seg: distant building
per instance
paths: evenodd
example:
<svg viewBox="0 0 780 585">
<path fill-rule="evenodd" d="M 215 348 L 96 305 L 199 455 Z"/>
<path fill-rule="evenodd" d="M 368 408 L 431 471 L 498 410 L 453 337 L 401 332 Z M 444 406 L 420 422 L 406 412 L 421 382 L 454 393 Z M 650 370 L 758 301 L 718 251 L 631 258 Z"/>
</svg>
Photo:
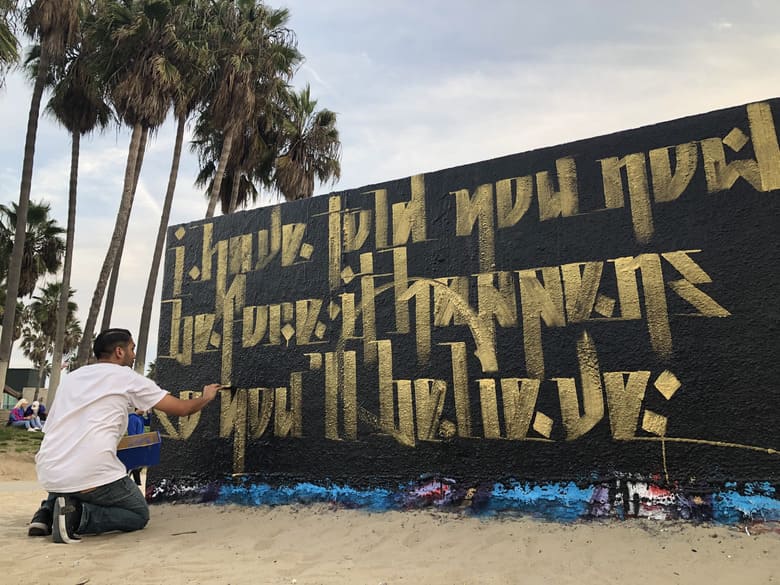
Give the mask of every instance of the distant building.
<svg viewBox="0 0 780 585">
<path fill-rule="evenodd" d="M 24 396 L 28 401 L 32 402 L 36 388 L 40 388 L 38 398 L 46 404 L 45 398 L 47 394 L 47 389 L 42 387 L 46 383 L 45 376 L 40 385 L 38 384 L 38 370 L 31 368 L 11 368 L 7 370 L 6 383 L 2 397 L 2 408 L 5 409 L 13 408 L 18 400 Z"/>
</svg>

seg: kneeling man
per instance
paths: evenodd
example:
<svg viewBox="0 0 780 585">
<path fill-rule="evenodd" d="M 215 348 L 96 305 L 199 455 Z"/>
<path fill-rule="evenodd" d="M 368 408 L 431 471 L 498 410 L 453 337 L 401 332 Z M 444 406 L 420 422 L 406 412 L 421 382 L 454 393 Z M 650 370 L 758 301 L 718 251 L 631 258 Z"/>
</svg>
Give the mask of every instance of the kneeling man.
<svg viewBox="0 0 780 585">
<path fill-rule="evenodd" d="M 142 410 L 157 409 L 169 415 L 186 416 L 199 411 L 214 399 L 221 386 L 213 383 L 204 387 L 202 396 L 188 400 L 181 400 L 172 396 L 149 379 L 133 371 L 135 344 L 129 331 L 124 329 L 109 329 L 99 333 L 92 346 L 98 362 L 80 368 L 63 378 L 49 411 L 43 440 L 36 458 L 36 468 L 39 482 L 50 493 L 31 521 L 28 530 L 30 536 L 53 535 L 54 542 L 63 543 L 77 542 L 82 534 L 96 534 L 112 531 L 132 531 L 142 529 L 149 521 L 149 510 L 144 496 L 127 473 L 125 466 L 117 457 L 117 445 L 127 429 L 129 405 Z"/>
</svg>

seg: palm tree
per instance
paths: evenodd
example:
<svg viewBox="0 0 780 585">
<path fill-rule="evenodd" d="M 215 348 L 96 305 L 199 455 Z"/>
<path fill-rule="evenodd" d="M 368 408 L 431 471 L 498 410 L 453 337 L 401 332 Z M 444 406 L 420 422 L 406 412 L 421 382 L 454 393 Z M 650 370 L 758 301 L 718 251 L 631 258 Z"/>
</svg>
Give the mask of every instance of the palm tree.
<svg viewBox="0 0 780 585">
<path fill-rule="evenodd" d="M 122 196 L 111 241 L 98 278 L 77 356 L 77 364 L 86 364 L 90 351 L 90 344 L 110 273 L 117 260 L 117 254 L 126 232 L 132 204 L 133 187 L 143 129 L 153 129 L 162 124 L 168 112 L 171 98 L 181 76 L 169 56 L 176 43 L 175 29 L 172 25 L 175 6 L 184 5 L 186 0 L 159 0 L 150 5 L 130 0 L 112 0 L 106 2 L 108 9 L 99 14 L 91 33 L 94 39 L 95 61 L 106 76 L 109 97 L 122 121 L 133 128 L 126 166 Z"/>
<path fill-rule="evenodd" d="M 42 381 L 45 369 L 49 363 L 48 358 L 53 351 L 58 324 L 58 312 L 62 295 L 68 300 L 65 313 L 66 330 L 70 333 L 64 337 L 64 353 L 69 353 L 75 348 L 80 336 L 80 328 L 75 316 L 77 304 L 69 300 L 74 292 L 71 288 L 66 293 L 61 282 L 47 284 L 27 307 L 25 322 L 22 333 L 22 349 L 24 353 L 33 363 L 39 371 L 39 388 Z M 51 364 L 51 373 L 60 370 L 61 359 L 59 362 L 52 359 Z M 50 405 L 53 401 L 54 395 L 49 394 L 48 399 Z M 37 399 L 38 389 L 35 390 Z"/>
<path fill-rule="evenodd" d="M 311 99 L 309 84 L 298 93 L 293 91 L 289 93 L 288 110 L 288 117 L 282 125 L 286 140 L 286 150 L 276 159 L 275 186 L 287 201 L 312 197 L 314 190 L 314 181 L 315 177 L 322 183 L 337 180 L 340 176 L 340 157 L 341 145 L 336 124 L 336 114 L 326 109 L 315 111 L 317 101 Z"/>
<path fill-rule="evenodd" d="M 111 269 L 110 278 L 106 289 L 104 309 L 101 325 L 101 330 L 108 329 L 110 325 L 118 282 L 119 270 L 127 233 L 126 227 L 116 252 L 116 260 Z M 149 129 L 144 127 L 138 149 L 138 154 L 133 181 L 130 203 L 130 207 L 132 207 L 136 193 L 147 144 Z"/>
<path fill-rule="evenodd" d="M 212 185 L 206 217 L 212 217 L 222 190 L 222 181 L 229 163 L 234 142 L 238 134 L 254 123 L 258 106 L 256 89 L 259 82 L 270 79 L 289 80 L 302 57 L 296 47 L 295 35 L 286 26 L 290 13 L 285 9 L 272 9 L 255 0 L 236 0 L 220 4 L 214 15 L 213 41 L 216 58 L 216 89 L 210 97 L 206 113 L 210 123 L 221 136 L 222 146 Z"/>
<path fill-rule="evenodd" d="M 49 218 L 49 204 L 37 204 L 33 202 L 29 208 L 27 229 L 25 231 L 25 241 L 23 253 L 23 268 L 18 289 L 18 296 L 31 296 L 39 279 L 47 274 L 55 274 L 60 266 L 64 248 L 64 243 L 61 236 L 63 230 L 57 225 L 56 221 Z M 0 280 L 6 278 L 8 262 L 13 246 L 14 226 L 17 221 L 17 208 L 15 203 L 9 207 L 0 205 Z M 22 335 L 27 313 L 23 304 L 17 301 L 15 305 L 11 345 Z M 7 289 L 2 289 L 3 312 L 6 311 L 9 304 L 6 297 Z M 57 313 L 53 310 L 52 315 Z"/>
<path fill-rule="evenodd" d="M 23 322 L 25 317 L 25 306 L 21 301 L 17 301 L 14 320 L 14 326 L 12 338 L 13 342 L 19 339 L 21 335 Z M 0 319 L 2 319 L 5 305 L 6 293 L 4 286 L 4 282 L 0 287 Z"/>
<path fill-rule="evenodd" d="M 89 71 L 89 51 L 82 36 L 80 44 L 69 50 L 64 68 L 58 70 L 55 75 L 52 96 L 46 109 L 71 133 L 71 162 L 69 188 L 67 230 L 61 289 L 63 291 L 57 312 L 58 320 L 52 353 L 52 371 L 49 383 L 49 403 L 53 402 L 59 382 L 61 370 L 58 366 L 63 359 L 67 323 L 66 316 L 68 297 L 64 292 L 69 291 L 73 259 L 80 146 L 81 136 L 106 127 L 113 117 L 110 108 L 103 99 L 99 79 Z"/>
<path fill-rule="evenodd" d="M 0 86 L 4 83 L 6 71 L 19 59 L 18 45 L 18 41 L 15 34 L 15 19 L 17 8 L 17 2 L 14 0 L 0 0 Z"/>
<path fill-rule="evenodd" d="M 34 321 L 26 320 L 22 329 L 21 348 L 23 353 L 32 363 L 34 367 L 38 372 L 34 400 L 38 399 L 39 392 L 44 380 L 43 379 L 46 373 L 50 368 L 50 364 L 48 361 L 48 349 L 43 338 L 38 330 L 36 330 Z"/>
<path fill-rule="evenodd" d="M 4 386 L 11 352 L 14 311 L 20 284 L 30 194 L 40 105 L 49 64 L 61 61 L 64 57 L 66 48 L 74 43 L 79 27 L 79 8 L 80 0 L 33 0 L 27 10 L 25 21 L 25 29 L 28 34 L 39 41 L 41 52 L 38 74 L 35 81 L 30 107 L 27 128 L 19 201 L 16 211 L 17 218 L 13 248 L 8 268 L 6 304 L 4 314 L 2 334 L 0 338 L 0 387 Z"/>
<path fill-rule="evenodd" d="M 257 185 L 270 187 L 277 152 L 275 139 L 264 136 L 249 123 L 245 130 L 236 134 L 229 159 L 226 164 L 218 198 L 221 203 L 221 209 L 224 214 L 233 213 L 239 207 L 256 201 L 259 195 Z M 216 174 L 223 147 L 222 134 L 209 127 L 209 120 L 202 116 L 196 128 L 192 148 L 197 151 L 201 167 L 195 183 L 198 187 L 205 187 L 208 193 L 212 192 Z"/>
<path fill-rule="evenodd" d="M 32 296 L 41 277 L 47 274 L 55 274 L 60 268 L 65 247 L 62 237 L 64 231 L 50 215 L 50 204 L 30 202 L 27 218 L 22 258 L 22 270 L 19 276 L 18 297 Z M 9 261 L 14 245 L 14 231 L 12 226 L 17 225 L 19 213 L 17 203 L 12 203 L 10 207 L 0 204 L 0 279 L 7 278 Z"/>
<path fill-rule="evenodd" d="M 207 44 L 202 41 L 208 18 L 204 3 L 196 2 L 186 10 L 178 10 L 175 14 L 175 29 L 179 43 L 178 50 L 173 52 L 171 57 L 180 73 L 180 82 L 173 93 L 173 109 L 177 124 L 177 129 L 170 172 L 156 239 L 150 271 L 144 298 L 137 339 L 135 370 L 142 374 L 146 357 L 152 309 L 168 223 L 177 181 L 184 135 L 187 121 L 202 101 L 204 89 L 209 81 L 208 68 L 211 55 Z"/>
</svg>

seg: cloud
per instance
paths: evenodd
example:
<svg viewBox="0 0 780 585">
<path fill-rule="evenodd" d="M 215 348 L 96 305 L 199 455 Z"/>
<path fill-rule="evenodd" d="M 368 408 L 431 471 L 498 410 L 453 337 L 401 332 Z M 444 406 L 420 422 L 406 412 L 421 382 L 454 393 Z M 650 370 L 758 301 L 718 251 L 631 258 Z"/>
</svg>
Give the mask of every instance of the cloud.
<svg viewBox="0 0 780 585">
<path fill-rule="evenodd" d="M 348 189 L 594 136 L 771 97 L 780 85 L 780 70 L 769 66 L 780 51 L 780 35 L 774 31 L 780 16 L 780 4 L 773 2 L 734 3 L 723 0 L 659 0 L 653 3 L 571 0 L 535 5 L 511 0 L 478 3 L 471 0 L 411 2 L 361 2 L 346 0 L 318 3 L 289 0 L 279 3 L 291 8 L 291 23 L 307 61 L 294 81 L 298 88 L 309 82 L 318 106 L 336 111 L 343 146 L 342 177 L 335 187 L 321 187 L 318 192 Z M 129 133 L 112 129 L 82 141 L 74 285 L 82 319 L 86 314 L 112 230 L 122 188 Z M 175 126 L 171 119 L 150 140 L 131 221 L 120 276 L 114 322 L 136 331 L 172 155 Z M 30 88 L 18 75 L 12 75 L 0 96 L 0 122 L 5 140 L 0 143 L 0 203 L 17 200 Z M 58 220 L 65 225 L 70 149 L 69 136 L 48 117 L 42 117 L 32 191 L 51 201 Z M 171 220 L 174 225 L 203 217 L 206 199 L 193 185 L 198 161 L 185 145 Z M 275 201 L 266 194 L 262 203 Z"/>
</svg>

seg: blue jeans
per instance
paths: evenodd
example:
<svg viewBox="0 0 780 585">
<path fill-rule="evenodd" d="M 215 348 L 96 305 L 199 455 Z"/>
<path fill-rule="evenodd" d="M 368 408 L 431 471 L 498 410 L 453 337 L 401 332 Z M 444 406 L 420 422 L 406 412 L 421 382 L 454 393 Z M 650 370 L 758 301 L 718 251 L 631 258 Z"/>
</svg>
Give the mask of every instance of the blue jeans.
<svg viewBox="0 0 780 585">
<path fill-rule="evenodd" d="M 78 534 L 97 534 L 113 531 L 122 531 L 127 532 L 139 530 L 145 527 L 149 519 L 149 509 L 144 496 L 136 484 L 127 476 L 87 492 L 67 493 L 50 493 L 47 500 L 41 506 L 53 512 L 55 499 L 59 496 L 66 496 L 79 500 L 82 504 L 82 514 Z"/>
<path fill-rule="evenodd" d="M 24 428 L 27 429 L 31 428 L 31 424 L 30 420 L 24 419 L 26 420 L 12 421 L 10 423 L 12 427 Z"/>
</svg>

